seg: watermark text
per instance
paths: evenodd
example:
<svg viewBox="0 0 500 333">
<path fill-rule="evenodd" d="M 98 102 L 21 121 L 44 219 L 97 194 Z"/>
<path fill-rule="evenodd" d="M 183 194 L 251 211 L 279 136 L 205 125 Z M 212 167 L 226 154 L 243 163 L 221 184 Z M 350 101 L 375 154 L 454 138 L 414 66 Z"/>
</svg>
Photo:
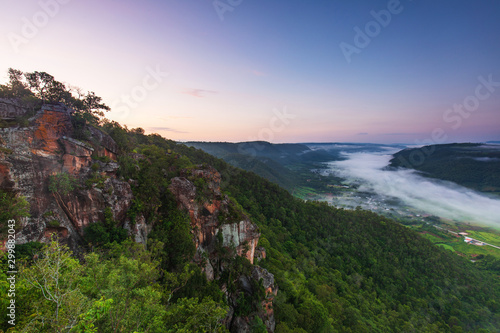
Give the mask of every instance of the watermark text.
<svg viewBox="0 0 500 333">
<path fill-rule="evenodd" d="M 7 315 L 8 319 L 7 321 L 10 326 L 15 326 L 16 316 L 16 293 L 16 277 L 17 271 L 16 267 L 15 244 L 15 220 L 8 220 L 8 239 L 6 243 L 8 262 L 7 280 L 8 284 L 7 297 L 9 301 L 7 308 Z"/>
</svg>

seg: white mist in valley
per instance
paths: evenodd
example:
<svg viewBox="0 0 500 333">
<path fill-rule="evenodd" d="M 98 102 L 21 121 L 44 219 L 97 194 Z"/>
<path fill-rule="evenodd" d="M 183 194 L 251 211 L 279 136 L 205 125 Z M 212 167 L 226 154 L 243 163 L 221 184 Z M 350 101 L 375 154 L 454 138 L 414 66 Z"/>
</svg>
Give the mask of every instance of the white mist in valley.
<svg viewBox="0 0 500 333">
<path fill-rule="evenodd" d="M 330 169 L 335 175 L 345 179 L 347 184 L 359 184 L 358 192 L 372 192 L 382 197 L 394 197 L 399 199 L 407 205 L 429 214 L 462 222 L 467 222 L 500 226 L 500 200 L 491 198 L 469 189 L 450 182 L 435 180 L 424 177 L 412 170 L 402 169 L 397 170 L 386 168 L 392 156 L 386 152 L 375 153 L 342 153 L 346 160 L 330 162 Z"/>
</svg>

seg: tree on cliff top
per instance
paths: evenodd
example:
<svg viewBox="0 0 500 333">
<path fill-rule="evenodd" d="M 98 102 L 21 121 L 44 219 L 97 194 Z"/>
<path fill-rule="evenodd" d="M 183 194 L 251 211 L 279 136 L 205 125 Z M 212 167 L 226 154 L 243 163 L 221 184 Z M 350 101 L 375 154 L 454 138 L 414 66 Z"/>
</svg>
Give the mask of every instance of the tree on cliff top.
<svg viewBox="0 0 500 333">
<path fill-rule="evenodd" d="M 76 112 L 75 116 L 81 121 L 85 123 L 98 124 L 106 111 L 110 110 L 109 106 L 102 102 L 102 98 L 98 96 L 92 91 L 83 94 L 81 89 L 68 86 L 60 81 L 55 80 L 55 77 L 45 72 L 24 72 L 15 69 L 9 68 L 8 72 L 9 82 L 5 85 L 0 85 L 0 98 L 6 98 L 17 99 L 24 105 L 38 101 L 38 105 L 45 103 L 63 103 L 67 106 L 73 108 Z"/>
</svg>

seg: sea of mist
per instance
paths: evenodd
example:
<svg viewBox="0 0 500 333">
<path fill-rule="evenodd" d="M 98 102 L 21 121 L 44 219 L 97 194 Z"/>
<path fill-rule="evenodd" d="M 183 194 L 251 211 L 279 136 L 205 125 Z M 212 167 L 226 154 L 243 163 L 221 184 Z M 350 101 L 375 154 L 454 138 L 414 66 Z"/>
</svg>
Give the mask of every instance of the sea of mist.
<svg viewBox="0 0 500 333">
<path fill-rule="evenodd" d="M 346 159 L 328 163 L 330 172 L 344 179 L 346 184 L 355 184 L 359 186 L 358 191 L 374 193 L 382 197 L 391 197 L 399 199 L 405 204 L 428 214 L 454 220 L 458 222 L 470 223 L 500 227 L 500 200 L 474 191 L 451 182 L 436 180 L 425 177 L 413 170 L 387 168 L 393 153 L 397 152 L 397 149 L 388 147 L 377 152 L 342 152 L 341 155 Z"/>
</svg>

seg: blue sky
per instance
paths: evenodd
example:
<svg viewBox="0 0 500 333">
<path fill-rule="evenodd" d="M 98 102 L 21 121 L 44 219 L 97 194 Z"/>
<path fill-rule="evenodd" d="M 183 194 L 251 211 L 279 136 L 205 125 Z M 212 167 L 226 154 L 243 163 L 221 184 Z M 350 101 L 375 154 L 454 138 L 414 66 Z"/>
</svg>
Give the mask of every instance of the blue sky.
<svg viewBox="0 0 500 333">
<path fill-rule="evenodd" d="M 0 23 L 0 81 L 5 81 L 7 68 L 11 67 L 27 71 L 46 71 L 60 80 L 97 93 L 114 109 L 107 116 L 131 127 L 139 127 L 175 140 L 238 141 L 261 139 L 276 142 L 325 142 L 330 141 L 431 143 L 500 140 L 500 77 L 499 1 L 409 1 L 357 1 L 169 0 L 165 1 L 51 0 L 16 2 L 1 0 L 3 4 Z M 357 52 L 346 57 L 340 45 L 357 47 Z M 34 25 L 37 32 L 26 35 L 26 25 Z M 368 45 L 356 44 L 356 30 L 366 36 L 357 38 Z M 453 108 L 469 102 L 466 111 Z M 386 22 L 379 23 L 374 16 L 382 17 Z M 155 80 L 150 73 L 161 72 Z"/>
</svg>

